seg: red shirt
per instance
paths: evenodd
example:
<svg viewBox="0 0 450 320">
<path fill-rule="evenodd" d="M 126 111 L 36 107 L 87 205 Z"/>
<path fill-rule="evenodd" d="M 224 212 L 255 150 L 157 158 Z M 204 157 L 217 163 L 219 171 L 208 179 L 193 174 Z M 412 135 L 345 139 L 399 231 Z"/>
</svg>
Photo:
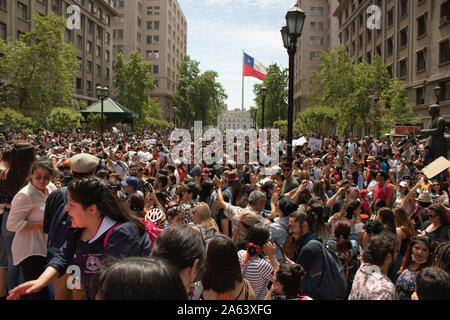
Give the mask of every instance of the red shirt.
<svg viewBox="0 0 450 320">
<path fill-rule="evenodd" d="M 381 199 L 384 200 L 387 204 L 387 200 L 391 198 L 392 196 L 392 188 L 390 184 L 386 183 L 384 185 L 380 185 L 379 181 L 373 192 L 373 200 Z"/>
</svg>

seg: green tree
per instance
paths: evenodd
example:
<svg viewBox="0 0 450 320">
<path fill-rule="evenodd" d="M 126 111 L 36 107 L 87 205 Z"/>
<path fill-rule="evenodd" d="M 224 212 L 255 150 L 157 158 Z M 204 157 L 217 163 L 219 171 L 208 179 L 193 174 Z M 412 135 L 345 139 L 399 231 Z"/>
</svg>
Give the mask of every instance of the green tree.
<svg viewBox="0 0 450 320">
<path fill-rule="evenodd" d="M 11 108 L 5 108 L 0 111 L 0 122 L 7 126 L 8 130 L 18 132 L 24 131 L 25 132 L 31 132 L 35 125 L 32 118 L 25 116 L 20 112 Z"/>
<path fill-rule="evenodd" d="M 50 113 L 48 120 L 48 125 L 50 130 L 57 132 L 62 132 L 70 130 L 74 128 L 81 128 L 81 123 L 84 119 L 80 112 L 74 110 L 70 108 L 54 108 Z"/>
<path fill-rule="evenodd" d="M 115 77 L 113 81 L 116 92 L 115 100 L 122 105 L 138 114 L 140 118 L 145 116 L 149 112 L 149 108 L 154 105 L 149 95 L 156 87 L 153 78 L 150 77 L 150 71 L 151 63 L 145 62 L 138 51 L 130 52 L 129 61 L 125 60 L 122 53 L 118 54 L 116 62 L 114 64 Z"/>
<path fill-rule="evenodd" d="M 64 41 L 65 20 L 56 16 L 52 12 L 47 16 L 42 17 L 35 12 L 32 18 L 33 30 L 21 35 L 17 41 L 4 41 L 0 39 L 0 73 L 8 75 L 7 84 L 0 88 L 0 106 L 16 108 L 28 114 L 44 114 L 54 107 L 65 107 L 72 106 L 75 78 L 79 65 L 73 43 Z"/>
<path fill-rule="evenodd" d="M 287 134 L 288 125 L 288 121 L 286 120 L 278 120 L 273 123 L 273 128 L 279 129 L 279 133 L 282 134 Z"/>
<path fill-rule="evenodd" d="M 254 100 L 258 109 L 257 120 L 258 125 L 261 126 L 262 116 L 262 100 L 260 96 L 260 91 L 262 87 L 267 87 L 267 94 L 265 98 L 264 111 L 264 119 L 265 127 L 272 127 L 274 122 L 278 120 L 287 120 L 288 103 L 288 69 L 281 69 L 277 64 L 273 64 L 268 67 L 268 73 L 262 83 L 255 84 L 253 89 L 255 96 Z"/>
<path fill-rule="evenodd" d="M 309 108 L 299 113 L 298 117 L 294 124 L 294 129 L 297 131 L 302 132 L 306 134 L 311 132 L 316 133 L 323 135 L 328 135 L 335 124 L 339 117 L 339 113 L 338 109 L 325 106 L 320 106 L 318 107 L 313 107 Z"/>
<path fill-rule="evenodd" d="M 339 133 L 346 134 L 354 127 L 361 128 L 368 134 L 371 129 L 377 135 L 394 122 L 399 123 L 407 122 L 412 114 L 412 106 L 407 103 L 406 91 L 402 82 L 397 79 L 391 79 L 380 57 L 377 54 L 372 65 L 364 61 L 358 64 L 353 64 L 344 45 L 341 45 L 328 52 L 322 52 L 320 56 L 321 62 L 321 70 L 312 72 L 309 79 L 310 89 L 307 100 L 310 107 L 316 107 L 325 106 L 334 108 L 338 110 L 337 128 Z"/>
<path fill-rule="evenodd" d="M 209 69 L 200 75 L 199 62 L 186 55 L 183 60 L 178 65 L 178 77 L 177 92 L 172 96 L 175 113 L 180 122 L 186 127 L 193 126 L 194 120 L 202 121 L 204 126 L 217 124 L 218 115 L 224 108 L 224 101 L 227 96 L 221 84 L 217 82 L 218 73 Z"/>
</svg>

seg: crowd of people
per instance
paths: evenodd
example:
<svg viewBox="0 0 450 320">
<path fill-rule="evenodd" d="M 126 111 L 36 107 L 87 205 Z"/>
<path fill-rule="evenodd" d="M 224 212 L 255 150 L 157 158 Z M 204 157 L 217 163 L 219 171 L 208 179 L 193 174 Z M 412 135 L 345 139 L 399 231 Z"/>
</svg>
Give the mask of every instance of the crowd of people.
<svg viewBox="0 0 450 320">
<path fill-rule="evenodd" d="M 205 163 L 195 164 L 172 153 L 176 143 L 170 134 L 146 131 L 141 133 L 110 131 L 101 136 L 97 132 L 15 134 L 1 141 L 0 188 L 1 233 L 0 242 L 0 299 L 51 300 L 117 299 L 188 300 L 403 300 L 450 299 L 449 176 L 443 173 L 429 178 L 421 170 L 431 162 L 429 148 L 422 144 L 403 147 L 396 141 L 365 137 L 322 137 L 320 150 L 312 150 L 305 144 L 294 147 L 293 162 L 287 163 L 287 146 L 283 136 L 277 146 L 281 165 L 271 167 L 249 162 L 249 150 L 245 151 L 246 164 L 239 164 L 236 157 L 224 157 L 210 166 Z"/>
</svg>

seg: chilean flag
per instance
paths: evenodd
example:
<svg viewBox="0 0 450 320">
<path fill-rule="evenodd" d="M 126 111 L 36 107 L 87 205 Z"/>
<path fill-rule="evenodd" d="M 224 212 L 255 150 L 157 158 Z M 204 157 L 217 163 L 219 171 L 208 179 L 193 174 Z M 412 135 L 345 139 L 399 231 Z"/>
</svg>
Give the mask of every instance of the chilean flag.
<svg viewBox="0 0 450 320">
<path fill-rule="evenodd" d="M 256 60 L 255 59 L 244 52 L 244 76 L 249 76 L 257 78 L 263 81 L 267 74 L 267 67 L 265 66 L 260 62 Z"/>
</svg>

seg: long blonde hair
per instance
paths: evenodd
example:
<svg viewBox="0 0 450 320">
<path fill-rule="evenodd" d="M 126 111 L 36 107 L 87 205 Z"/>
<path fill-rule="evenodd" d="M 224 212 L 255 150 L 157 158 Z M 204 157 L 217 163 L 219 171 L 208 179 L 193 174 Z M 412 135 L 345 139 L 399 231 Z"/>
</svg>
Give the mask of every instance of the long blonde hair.
<svg viewBox="0 0 450 320">
<path fill-rule="evenodd" d="M 218 230 L 218 227 L 216 222 L 211 217 L 211 212 L 209 207 L 207 203 L 203 202 L 200 202 L 194 207 L 194 211 L 198 216 L 200 220 L 200 224 L 206 228 L 208 228 L 212 227 Z"/>
</svg>

